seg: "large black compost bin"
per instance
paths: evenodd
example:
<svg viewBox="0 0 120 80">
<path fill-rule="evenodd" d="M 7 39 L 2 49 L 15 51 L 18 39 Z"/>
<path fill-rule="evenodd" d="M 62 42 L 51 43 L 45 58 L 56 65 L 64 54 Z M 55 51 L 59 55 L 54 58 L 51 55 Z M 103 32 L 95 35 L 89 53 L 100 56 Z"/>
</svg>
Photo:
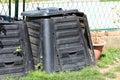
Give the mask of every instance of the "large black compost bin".
<svg viewBox="0 0 120 80">
<path fill-rule="evenodd" d="M 8 76 L 11 77 L 17 77 L 24 76 L 29 70 L 34 69 L 31 50 L 30 47 L 29 39 L 27 38 L 29 38 L 27 34 L 27 29 L 25 29 L 22 21 L 12 22 L 11 23 L 6 21 L 1 21 L 0 24 L 0 79 L 1 79 Z"/>
<path fill-rule="evenodd" d="M 41 9 L 34 11 L 23 12 L 22 15 L 27 17 L 25 19 L 26 23 L 26 26 L 28 30 L 31 44 L 33 54 L 35 65 L 41 62 L 43 63 L 44 67 L 45 70 L 49 73 L 54 71 L 69 70 L 77 70 L 82 68 L 86 66 L 89 66 L 95 64 L 94 54 L 93 53 L 93 49 L 91 45 L 92 44 L 91 42 L 89 30 L 88 26 L 87 19 L 86 15 L 83 13 L 77 11 L 79 10 L 63 10 L 60 8 L 56 8 L 50 9 L 52 8 L 49 8 L 45 9 Z M 85 31 L 85 32 L 83 31 L 84 29 Z"/>
</svg>

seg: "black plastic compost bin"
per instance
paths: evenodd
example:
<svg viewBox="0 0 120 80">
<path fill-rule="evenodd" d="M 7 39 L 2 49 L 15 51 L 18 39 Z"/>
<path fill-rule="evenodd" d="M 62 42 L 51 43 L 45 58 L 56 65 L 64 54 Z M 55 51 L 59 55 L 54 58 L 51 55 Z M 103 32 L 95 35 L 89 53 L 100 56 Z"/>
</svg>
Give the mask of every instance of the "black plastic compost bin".
<svg viewBox="0 0 120 80">
<path fill-rule="evenodd" d="M 39 9 L 39 10 L 23 12 L 22 15 L 27 17 L 25 19 L 27 27 L 28 30 L 33 53 L 35 65 L 39 63 L 40 62 L 42 62 L 44 66 L 44 69 L 49 73 L 54 71 L 71 70 L 77 70 L 82 68 L 86 66 L 89 66 L 95 64 L 95 62 L 91 40 L 87 21 L 87 18 L 84 13 L 78 12 L 78 10 L 63 10 L 60 8 L 47 8 L 45 9 Z M 83 31 L 84 29 L 85 31 L 85 32 Z"/>
<path fill-rule="evenodd" d="M 29 38 L 27 34 L 27 29 L 25 29 L 23 24 L 25 24 L 21 21 L 8 22 L 6 21 L 0 21 L 0 79 L 1 79 L 8 76 L 9 77 L 18 77 L 23 76 L 30 70 L 34 69 L 32 57 L 32 53 L 30 47 L 30 42 L 28 38 Z"/>
</svg>

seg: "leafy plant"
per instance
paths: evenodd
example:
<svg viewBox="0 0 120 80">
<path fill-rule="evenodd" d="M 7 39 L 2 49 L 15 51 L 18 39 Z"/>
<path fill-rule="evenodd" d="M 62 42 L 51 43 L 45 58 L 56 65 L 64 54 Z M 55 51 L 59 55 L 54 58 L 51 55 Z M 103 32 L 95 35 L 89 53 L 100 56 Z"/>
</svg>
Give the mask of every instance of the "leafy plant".
<svg viewBox="0 0 120 80">
<path fill-rule="evenodd" d="M 39 63 L 36 65 L 35 66 L 37 70 L 42 70 L 43 68 L 43 64 L 41 63 Z"/>
<path fill-rule="evenodd" d="M 14 52 L 14 54 L 16 54 L 18 56 L 22 56 L 23 51 L 22 50 L 20 46 L 18 46 Z"/>
</svg>

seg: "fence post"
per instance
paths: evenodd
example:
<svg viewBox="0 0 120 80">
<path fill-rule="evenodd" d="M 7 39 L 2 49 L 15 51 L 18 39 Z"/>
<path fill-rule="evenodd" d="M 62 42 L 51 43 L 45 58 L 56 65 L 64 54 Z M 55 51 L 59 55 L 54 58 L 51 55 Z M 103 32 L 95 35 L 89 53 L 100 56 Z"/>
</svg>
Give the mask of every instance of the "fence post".
<svg viewBox="0 0 120 80">
<path fill-rule="evenodd" d="M 11 0 L 9 0 L 9 15 L 11 18 Z"/>
<path fill-rule="evenodd" d="M 23 13 L 25 10 L 25 0 L 23 0 Z M 23 18 L 24 20 L 24 15 Z"/>
<path fill-rule="evenodd" d="M 19 0 L 15 0 L 15 19 L 18 19 L 18 12 Z"/>
</svg>

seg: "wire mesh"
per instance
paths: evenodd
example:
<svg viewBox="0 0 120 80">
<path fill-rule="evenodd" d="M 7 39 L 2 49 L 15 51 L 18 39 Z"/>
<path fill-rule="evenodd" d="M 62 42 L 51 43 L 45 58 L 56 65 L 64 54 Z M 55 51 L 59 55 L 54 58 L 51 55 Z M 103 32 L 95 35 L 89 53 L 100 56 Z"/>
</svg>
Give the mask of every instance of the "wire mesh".
<svg viewBox="0 0 120 80">
<path fill-rule="evenodd" d="M 118 4 L 120 4 L 119 0 L 115 1 L 117 0 L 110 1 L 112 0 L 59 0 L 61 1 L 55 0 L 26 0 L 25 4 L 25 8 L 24 11 L 35 10 L 37 10 L 37 7 L 43 8 L 52 7 L 57 7 L 65 9 L 77 9 L 81 12 L 83 12 L 87 15 L 90 27 L 90 29 L 96 29 L 94 28 L 105 29 L 114 29 L 119 27 L 115 25 L 114 20 L 118 19 L 120 18 L 116 13 L 116 12 L 111 9 L 116 6 L 120 9 L 120 5 Z M 10 0 L 0 0 L 0 14 L 9 15 L 9 11 L 8 13 L 9 8 L 8 5 L 9 7 L 8 1 Z M 22 1 L 24 0 L 19 0 L 19 4 L 18 15 L 19 18 L 22 18 L 21 14 L 23 11 L 23 3 Z M 14 17 L 15 13 L 15 8 L 14 4 L 15 6 L 14 0 L 13 0 L 11 6 L 11 16 Z M 105 1 L 106 2 L 101 2 L 101 1 Z M 6 3 L 3 2 L 6 1 Z"/>
<path fill-rule="evenodd" d="M 0 0 L 0 14 L 9 15 L 9 6 L 8 8 L 9 4 L 9 0 L 5 0 L 4 2 L 4 0 Z"/>
<path fill-rule="evenodd" d="M 96 29 L 94 28 L 101 29 L 113 29 L 118 28 L 114 23 L 114 19 L 118 19 L 119 18 L 117 14 L 116 16 L 116 12 L 113 11 L 112 8 L 113 7 L 115 6 L 120 7 L 120 5 L 117 4 L 120 4 L 120 2 L 117 1 L 117 2 L 110 1 L 106 2 L 101 2 L 98 0 L 74 0 L 58 1 L 36 1 L 35 3 L 35 0 L 31 0 L 31 2 L 26 3 L 26 5 L 25 10 L 27 11 L 32 10 L 36 10 L 38 6 L 39 7 L 41 8 L 54 7 L 59 7 L 65 9 L 78 9 L 80 11 L 85 13 L 86 14 L 87 14 L 88 19 L 90 27 L 90 29 Z"/>
</svg>

